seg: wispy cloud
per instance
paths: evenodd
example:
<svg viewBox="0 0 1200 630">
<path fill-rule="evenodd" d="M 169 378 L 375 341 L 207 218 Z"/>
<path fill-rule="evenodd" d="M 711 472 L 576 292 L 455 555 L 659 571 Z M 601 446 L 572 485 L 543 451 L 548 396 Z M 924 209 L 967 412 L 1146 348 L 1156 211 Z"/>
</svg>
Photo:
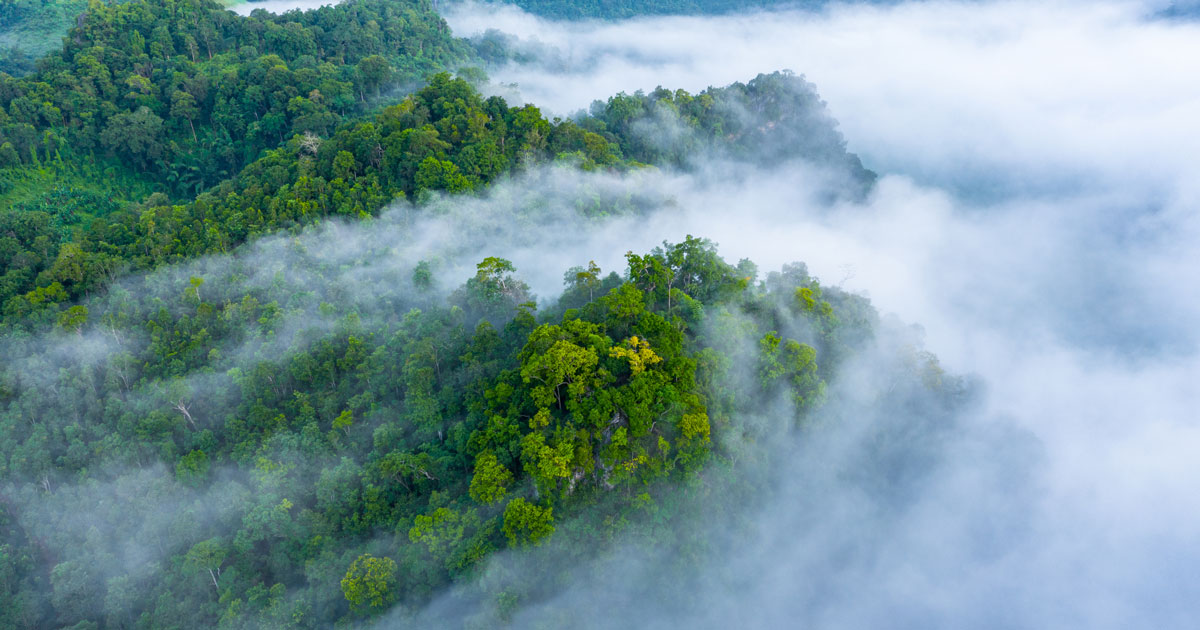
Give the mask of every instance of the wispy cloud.
<svg viewBox="0 0 1200 630">
<path fill-rule="evenodd" d="M 893 512 L 840 479 L 815 475 L 789 486 L 758 515 L 763 531 L 719 557 L 745 582 L 741 591 L 701 590 L 698 623 L 838 627 L 859 625 L 1054 626 L 1121 627 L 1136 623 L 1185 628 L 1195 592 L 1185 575 L 1200 553 L 1200 512 L 1189 497 L 1198 476 L 1190 462 L 1200 440 L 1195 414 L 1199 302 L 1193 270 L 1200 267 L 1195 147 L 1200 145 L 1200 124 L 1195 117 L 1200 41 L 1198 25 L 1154 19 L 1159 3 L 923 2 L 890 7 L 834 6 L 822 14 L 779 12 L 729 18 L 668 18 L 609 24 L 548 24 L 510 10 L 467 8 L 449 19 L 459 34 L 497 27 L 554 51 L 553 72 L 537 62 L 494 70 L 495 80 L 514 83 L 526 99 L 566 113 L 615 91 L 667 86 L 696 90 L 786 66 L 817 84 L 855 152 L 885 176 L 868 204 L 820 212 L 793 198 L 804 187 L 782 172 L 732 182 L 717 178 L 681 192 L 676 229 L 714 236 L 731 257 L 747 255 L 768 266 L 801 258 L 824 280 L 869 293 L 880 308 L 924 325 L 930 345 L 953 370 L 977 373 L 986 385 L 987 399 L 958 436 L 937 446 L 942 457 L 935 473 L 919 480 L 903 512 Z M 592 595 L 606 612 L 654 597 L 655 571 L 632 578 L 589 580 L 562 595 L 572 605 Z M 640 625 L 669 627 L 682 618 L 633 607 Z M 840 470 L 863 464 L 860 450 L 835 451 Z M 815 501 L 828 519 L 801 518 L 794 502 Z"/>
<path fill-rule="evenodd" d="M 719 508 L 692 523 L 716 542 L 707 571 L 691 576 L 683 589 L 664 581 L 666 558 L 632 540 L 574 572 L 572 581 L 516 612 L 516 623 L 553 620 L 563 609 L 594 610 L 597 627 L 678 627 L 1189 627 L 1199 586 L 1190 578 L 1200 554 L 1200 509 L 1194 500 L 1200 431 L 1194 412 L 1200 402 L 1200 295 L 1193 274 L 1200 268 L 1199 177 L 1194 150 L 1200 143 L 1199 25 L 1150 19 L 1157 7 L 1132 3 L 922 2 L 889 7 L 835 6 L 822 13 L 782 12 L 723 18 L 667 18 L 617 23 L 549 24 L 510 10 L 468 6 L 448 16 L 459 35 L 494 27 L 545 44 L 555 61 L 498 68 L 494 80 L 516 83 L 524 98 L 565 114 L 618 91 L 663 86 L 697 90 L 787 67 L 816 83 L 850 144 L 882 178 L 868 200 L 829 207 L 813 197 L 823 176 L 800 163 L 761 168 L 708 162 L 692 173 L 649 171 L 621 176 L 545 168 L 507 180 L 480 198 L 439 199 L 418 210 L 400 206 L 369 224 L 328 224 L 296 237 L 265 239 L 235 254 L 161 272 L 183 279 L 236 266 L 249 271 L 247 283 L 271 284 L 286 270 L 323 265 L 322 276 L 282 276 L 287 284 L 357 303 L 369 317 L 376 287 L 403 282 L 419 259 L 435 260 L 444 289 L 462 282 L 486 254 L 510 258 L 541 297 L 553 297 L 566 267 L 594 259 L 606 270 L 621 270 L 623 254 L 691 234 L 713 238 L 728 259 L 751 258 L 766 270 L 800 259 L 825 283 L 869 294 L 880 309 L 924 326 L 926 340 L 950 371 L 977 374 L 985 396 L 944 432 L 902 410 L 854 417 L 796 446 L 791 463 L 772 472 L 777 492 L 745 508 L 751 528 L 731 528 Z M 870 355 L 840 376 L 841 400 L 850 411 L 867 408 L 860 397 L 876 392 Z M 578 213 L 578 198 L 634 204 L 641 211 L 591 219 Z M 513 580 L 539 578 L 536 561 L 503 556 L 489 569 Z M 882 448 L 872 439 L 872 426 L 913 427 Z M 443 621 L 459 600 L 443 600 L 417 617 Z M 313 325 L 308 311 L 296 311 L 294 329 Z"/>
</svg>

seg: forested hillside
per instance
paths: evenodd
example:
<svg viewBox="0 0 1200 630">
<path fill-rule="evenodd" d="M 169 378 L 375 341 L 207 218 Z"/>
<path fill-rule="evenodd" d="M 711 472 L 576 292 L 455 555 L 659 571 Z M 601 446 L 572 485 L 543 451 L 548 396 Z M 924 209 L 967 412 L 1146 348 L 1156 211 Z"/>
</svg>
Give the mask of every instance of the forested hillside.
<svg viewBox="0 0 1200 630">
<path fill-rule="evenodd" d="M 0 0 L 0 71 L 17 77 L 33 71 L 36 59 L 60 47 L 62 37 L 80 13 L 86 9 L 88 3 L 83 0 Z"/>
<path fill-rule="evenodd" d="M 844 139 L 813 85 L 789 71 L 757 76 L 747 83 L 709 89 L 694 95 L 682 90 L 673 91 L 660 87 L 650 93 L 620 94 L 603 103 L 594 103 L 589 117 L 582 119 L 581 126 L 614 136 L 623 155 L 641 162 L 683 168 L 715 156 L 756 165 L 770 166 L 798 159 L 836 172 L 840 193 L 855 197 L 863 197 L 875 182 L 876 175 L 864 167 L 856 155 L 847 153 Z"/>
<path fill-rule="evenodd" d="M 752 261 L 723 261 L 711 240 L 691 237 L 625 256 L 624 268 L 605 270 L 581 257 L 565 272 L 562 294 L 535 296 L 511 261 L 494 254 L 502 231 L 529 248 L 544 247 L 559 231 L 588 230 L 606 220 L 641 221 L 670 200 L 646 201 L 633 185 L 637 173 L 697 170 L 701 153 L 714 162 L 766 167 L 798 161 L 835 175 L 827 198 L 860 199 L 876 180 L 851 153 L 811 83 L 786 72 L 695 94 L 664 89 L 614 96 L 574 120 L 548 119 L 535 105 L 512 105 L 447 72 L 477 59 L 423 1 L 357 0 L 315 11 L 237 16 L 206 0 L 135 0 L 117 4 L 90 3 L 62 45 L 25 77 L 0 76 L 0 504 L 0 628 L 322 628 L 415 610 L 456 584 L 470 584 L 499 550 L 521 553 L 551 541 L 584 559 L 633 527 L 665 545 L 696 545 L 677 524 L 684 508 L 734 486 L 749 495 L 762 489 L 738 477 L 740 461 L 769 458 L 753 450 L 770 433 L 753 419 L 769 412 L 791 431 L 838 418 L 823 405 L 841 364 L 878 349 L 879 318 L 865 299 L 822 285 L 799 264 L 761 276 Z M 891 381 L 876 404 L 919 407 L 942 419 L 967 393 L 915 340 L 905 338 L 884 352 Z M 500 624 L 533 586 L 502 582 L 485 585 L 493 605 L 475 623 Z"/>
<path fill-rule="evenodd" d="M 108 157 L 124 168 L 121 176 L 150 178 L 174 195 L 192 194 L 235 173 L 260 153 L 298 132 L 327 133 L 347 116 L 362 112 L 369 100 L 380 95 L 384 84 L 411 82 L 468 58 L 468 49 L 450 36 L 446 25 L 423 3 L 354 2 L 345 6 L 282 16 L 260 13 L 244 19 L 207 0 L 94 4 L 80 17 L 61 50 L 42 59 L 35 75 L 0 82 L 0 100 L 7 114 L 0 121 L 0 166 L 53 163 L 56 159 Z"/>
<path fill-rule="evenodd" d="M 470 58 L 469 48 L 454 38 L 426 3 L 357 2 L 310 12 L 239 17 L 206 0 L 179 2 L 138 2 L 91 5 L 60 51 L 43 58 L 38 72 L 24 78 L 0 78 L 0 205 L 34 211 L 3 215 L 9 231 L 0 254 L 7 272 L 0 284 L 0 300 L 54 283 L 38 281 L 37 276 L 52 267 L 63 241 L 88 241 L 81 232 L 99 230 L 105 243 L 94 256 L 75 261 L 88 268 L 63 285 L 70 297 L 90 288 L 98 275 L 111 275 L 111 247 L 129 244 L 125 214 L 111 212 L 145 200 L 156 206 L 182 202 L 238 173 L 295 134 L 311 138 L 306 146 L 373 108 L 385 90 L 416 83 L 430 73 Z"/>
<path fill-rule="evenodd" d="M 706 241 L 693 239 L 629 258 L 625 271 L 605 276 L 593 266 L 569 270 L 565 296 L 538 309 L 510 262 L 487 257 L 458 289 L 437 287 L 428 261 L 376 270 L 367 291 L 346 284 L 343 269 L 370 264 L 376 249 L 337 257 L 308 251 L 330 235 L 314 233 L 295 243 L 153 275 L 74 308 L 56 335 L 4 339 L 3 408 L 5 622 L 19 628 L 93 621 L 105 627 L 321 627 L 338 617 L 360 618 L 397 604 L 418 605 L 451 581 L 468 578 L 495 550 L 537 545 L 551 535 L 567 536 L 581 551 L 600 547 L 629 522 L 671 541 L 674 485 L 744 448 L 746 414 L 781 395 L 799 427 L 825 397 L 825 383 L 840 361 L 869 344 L 876 318 L 864 300 L 821 287 L 796 266 L 757 284 L 752 264 L 727 265 Z M 959 392 L 926 354 L 900 360 L 884 405 L 955 399 Z M 753 377 L 744 379 L 732 372 L 749 363 Z"/>
<path fill-rule="evenodd" d="M 143 269 L 205 253 L 224 252 L 255 235 L 332 216 L 366 217 L 378 213 L 386 204 L 402 199 L 419 200 L 422 191 L 468 192 L 484 186 L 506 171 L 553 159 L 573 160 L 585 169 L 630 167 L 642 162 L 683 167 L 695 150 L 711 148 L 730 159 L 759 163 L 799 158 L 835 170 L 846 179 L 837 188 L 854 197 L 864 194 L 875 178 L 846 148 L 812 86 L 794 75 L 778 74 L 696 96 L 661 89 L 650 95 L 619 95 L 594 107 L 592 115 L 576 121 L 546 120 L 535 106 L 510 107 L 499 97 L 482 98 L 467 82 L 442 74 L 397 105 L 329 129 L 326 139 L 310 128 L 292 128 L 289 140 L 250 163 L 235 176 L 187 201 L 174 202 L 160 191 L 139 204 L 119 203 L 117 194 L 63 187 L 51 170 L 53 188 L 0 212 L 0 225 L 8 226 L 0 256 L 4 269 L 0 290 L 4 325 L 53 321 L 63 305 L 102 286 L 124 271 Z M 11 182 L 42 174 L 45 168 L 32 160 L 0 171 Z M 660 125 L 676 127 L 671 143 L 661 142 Z M 103 149 L 97 146 L 86 159 L 104 160 Z M 154 190 L 152 179 L 132 190 Z M 164 163 L 172 174 L 188 166 Z"/>
</svg>

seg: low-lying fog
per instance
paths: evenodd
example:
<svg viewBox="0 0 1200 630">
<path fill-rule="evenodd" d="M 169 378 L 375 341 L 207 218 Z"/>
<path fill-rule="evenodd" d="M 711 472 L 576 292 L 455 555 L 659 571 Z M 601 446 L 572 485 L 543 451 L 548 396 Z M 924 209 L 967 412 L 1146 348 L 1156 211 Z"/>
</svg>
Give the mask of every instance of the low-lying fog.
<svg viewBox="0 0 1200 630">
<path fill-rule="evenodd" d="M 1200 198 L 1200 25 L 1154 18 L 1164 2 L 930 2 L 889 6 L 833 5 L 821 13 L 775 12 L 712 18 L 660 18 L 618 22 L 550 23 L 509 8 L 458 4 L 446 16 L 457 35 L 472 36 L 493 28 L 509 34 L 532 60 L 489 70 L 498 90 L 566 116 L 614 93 L 662 86 L 696 91 L 788 67 L 816 84 L 854 152 L 882 178 L 867 202 L 826 208 L 810 199 L 812 173 L 791 164 L 760 172 L 715 165 L 692 174 L 648 173 L 633 182 L 674 201 L 648 219 L 587 226 L 588 232 L 540 230 L 564 259 L 537 258 L 546 245 L 497 237 L 479 254 L 510 257 L 542 297 L 551 296 L 565 267 L 594 259 L 607 270 L 620 270 L 622 255 L 690 234 L 712 238 L 729 261 L 748 256 L 766 271 L 800 259 L 826 284 L 868 294 L 880 310 L 924 327 L 928 346 L 951 372 L 978 375 L 985 398 L 956 434 L 925 446 L 941 453 L 932 472 L 913 481 L 898 505 L 870 493 L 871 480 L 847 480 L 845 473 L 867 464 L 850 436 L 825 435 L 819 445 L 801 445 L 795 463 L 779 473 L 781 491 L 757 511 L 752 534 L 715 553 L 710 579 L 698 579 L 691 611 L 670 604 L 651 555 L 618 553 L 583 568 L 556 599 L 517 611 L 517 623 L 532 623 L 560 606 L 595 610 L 597 627 L 1190 627 L 1200 595 L 1200 505 L 1197 501 L 1200 391 L 1200 226 L 1195 209 Z M 566 174 L 550 171 L 515 179 L 483 200 L 466 201 L 444 221 L 463 221 Z M 437 602 L 420 618 L 435 624 L 449 604 Z"/>
<path fill-rule="evenodd" d="M 762 536 L 730 549 L 725 568 L 749 584 L 740 592 L 704 591 L 700 625 L 717 626 L 739 619 L 772 626 L 1184 627 L 1199 593 L 1192 567 L 1200 557 L 1198 448 L 1200 267 L 1196 146 L 1200 146 L 1200 26 L 1154 18 L 1163 3 L 1101 2 L 915 2 L 886 7 L 832 5 L 825 13 L 779 12 L 719 18 L 661 18 L 612 23 L 547 23 L 512 9 L 465 5 L 446 16 L 457 34 L 468 36 L 491 28 L 515 35 L 536 60 L 490 71 L 496 83 L 514 83 L 522 98 L 564 115 L 616 92 L 663 87 L 697 90 L 787 67 L 815 82 L 854 151 L 884 177 L 867 205 L 817 213 L 801 202 L 803 184 L 785 171 L 740 179 L 703 178 L 679 198 L 687 218 L 643 227 L 650 241 L 693 233 L 712 237 L 728 258 L 751 257 L 767 270 L 789 260 L 804 260 L 823 281 L 869 294 L 880 309 L 925 326 L 928 344 L 952 371 L 978 374 L 986 384 L 986 402 L 965 436 L 947 444 L 947 460 L 903 516 L 867 506 L 843 484 L 814 474 L 762 513 Z M 653 570 L 620 579 L 596 579 L 563 596 L 562 605 L 578 605 L 585 593 L 614 610 L 653 591 Z M 814 502 L 832 516 L 822 527 L 799 527 L 803 492 L 851 495 Z M 644 607 L 633 607 L 644 625 L 672 625 Z"/>
</svg>

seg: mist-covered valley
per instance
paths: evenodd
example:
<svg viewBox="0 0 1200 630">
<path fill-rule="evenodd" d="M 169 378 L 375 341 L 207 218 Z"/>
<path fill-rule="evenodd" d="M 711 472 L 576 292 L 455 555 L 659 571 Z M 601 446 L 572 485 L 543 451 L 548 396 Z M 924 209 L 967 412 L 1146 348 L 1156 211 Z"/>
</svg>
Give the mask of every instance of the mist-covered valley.
<svg viewBox="0 0 1200 630">
<path fill-rule="evenodd" d="M 235 176 L 208 186 L 151 189 L 163 165 L 121 171 L 132 147 L 100 132 L 89 157 L 28 140 L 17 127 L 87 139 L 88 123 L 41 112 L 22 122 L 35 86 L 9 79 L 4 136 L 19 158 L 4 167 L 5 301 L 0 376 L 0 626 L 89 628 L 230 627 L 1190 627 L 1200 524 L 1194 503 L 1197 393 L 1196 176 L 1198 28 L 1164 3 L 909 2 L 610 20 L 549 21 L 506 6 L 461 3 L 439 7 L 454 41 L 426 32 L 439 52 L 403 67 L 408 32 L 373 50 L 391 65 L 385 81 L 327 51 L 393 18 L 340 5 L 313 19 L 313 48 L 254 34 L 214 20 L 233 52 L 205 52 L 202 35 L 177 42 L 176 72 L 195 72 L 163 93 L 201 95 L 198 112 L 155 105 L 153 89 L 109 99 L 135 116 L 158 111 L 163 156 L 210 151 L 241 115 L 250 158 L 220 157 Z M 219 109 L 221 73 L 236 65 L 243 78 L 262 62 L 264 84 L 312 102 Z M 85 178 L 108 179 L 104 213 L 93 196 L 38 191 L 46 172 L 86 192 Z M 34 232 L 42 219 L 60 242 L 39 264 Z M 274 146 L 262 111 L 285 116 Z M 329 96 L 343 79 L 350 87 L 340 111 Z M 423 79 L 435 67 L 471 80 Z M 66 202 L 82 219 L 52 212 Z"/>
</svg>

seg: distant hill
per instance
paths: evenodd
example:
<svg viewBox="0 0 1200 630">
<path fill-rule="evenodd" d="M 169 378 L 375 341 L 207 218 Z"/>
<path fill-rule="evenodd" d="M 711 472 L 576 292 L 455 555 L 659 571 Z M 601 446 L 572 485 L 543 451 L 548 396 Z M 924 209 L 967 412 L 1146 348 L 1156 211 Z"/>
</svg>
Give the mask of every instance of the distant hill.
<svg viewBox="0 0 1200 630">
<path fill-rule="evenodd" d="M 13 75 L 23 75 L 33 70 L 35 59 L 61 46 L 61 39 L 75 19 L 87 6 L 86 0 L 0 0 L 0 71 Z"/>
</svg>

